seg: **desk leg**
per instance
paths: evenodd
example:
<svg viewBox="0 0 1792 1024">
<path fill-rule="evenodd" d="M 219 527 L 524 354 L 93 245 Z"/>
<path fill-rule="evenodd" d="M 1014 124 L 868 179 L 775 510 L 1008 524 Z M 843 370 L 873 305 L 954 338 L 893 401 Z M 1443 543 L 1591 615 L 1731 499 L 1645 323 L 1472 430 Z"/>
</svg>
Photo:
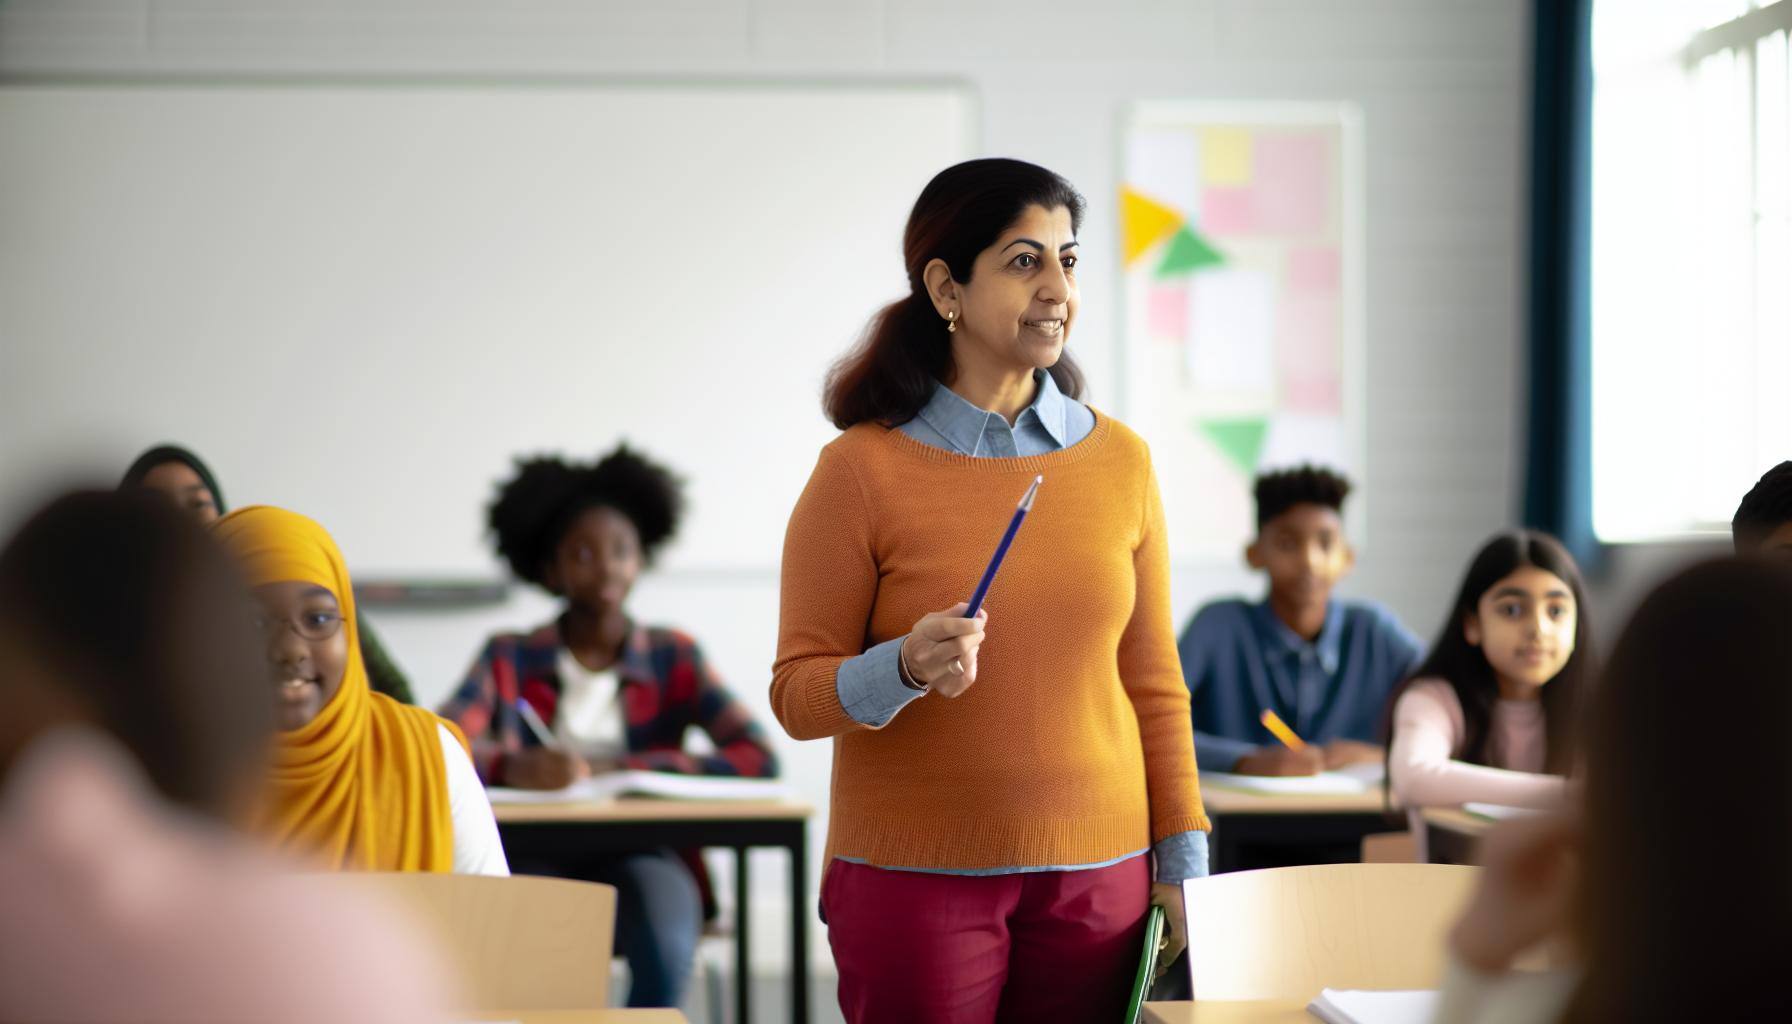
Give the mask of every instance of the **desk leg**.
<svg viewBox="0 0 1792 1024">
<path fill-rule="evenodd" d="M 734 849 L 736 864 L 735 930 L 736 934 L 736 1011 L 735 1018 L 736 1024 L 751 1024 L 751 986 L 749 938 L 749 848 L 737 845 Z"/>
<path fill-rule="evenodd" d="M 790 865 L 791 935 L 791 950 L 790 973 L 792 1016 L 793 1024 L 809 1024 L 808 948 L 808 910 L 806 882 L 806 825 L 798 822 L 797 832 L 789 848 Z"/>
<path fill-rule="evenodd" d="M 1210 860 L 1209 870 L 1211 874 L 1219 874 L 1235 870 L 1238 859 L 1238 854 L 1235 845 L 1230 841 L 1232 837 L 1231 830 L 1225 828 L 1221 821 L 1214 821 L 1209 836 Z"/>
</svg>

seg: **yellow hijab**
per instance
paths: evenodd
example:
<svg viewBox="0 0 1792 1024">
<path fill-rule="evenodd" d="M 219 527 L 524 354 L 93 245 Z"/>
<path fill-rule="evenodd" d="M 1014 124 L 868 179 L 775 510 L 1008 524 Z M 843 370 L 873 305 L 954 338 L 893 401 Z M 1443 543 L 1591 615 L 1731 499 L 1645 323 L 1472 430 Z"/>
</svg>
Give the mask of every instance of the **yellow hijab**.
<svg viewBox="0 0 1792 1024">
<path fill-rule="evenodd" d="M 255 817 L 254 830 L 281 847 L 324 862 L 333 869 L 447 872 L 452 866 L 453 837 L 445 767 L 437 724 L 447 724 L 464 746 L 460 731 L 427 710 L 400 703 L 370 689 L 360 647 L 353 592 L 341 553 L 323 528 L 305 516 L 269 506 L 250 506 L 219 519 L 214 530 L 243 563 L 253 585 L 299 580 L 329 589 L 340 606 L 347 643 L 347 661 L 342 684 L 313 720 L 299 729 L 277 733 L 270 786 Z"/>
</svg>

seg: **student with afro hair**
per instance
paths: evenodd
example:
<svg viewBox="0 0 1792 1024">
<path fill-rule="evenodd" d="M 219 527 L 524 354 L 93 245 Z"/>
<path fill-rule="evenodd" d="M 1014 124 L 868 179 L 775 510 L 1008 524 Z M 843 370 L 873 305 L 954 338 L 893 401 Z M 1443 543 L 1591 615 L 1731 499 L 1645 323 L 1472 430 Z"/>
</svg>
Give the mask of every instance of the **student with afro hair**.
<svg viewBox="0 0 1792 1024">
<path fill-rule="evenodd" d="M 487 784 L 534 789 L 559 789 L 591 774 L 628 769 L 765 778 L 776 774 L 777 762 L 763 732 L 710 668 L 696 642 L 682 631 L 635 622 L 624 607 L 637 577 L 676 531 L 682 510 L 681 484 L 668 470 L 623 445 L 593 464 L 546 456 L 520 460 L 513 475 L 501 485 L 487 515 L 497 551 L 517 577 L 561 599 L 563 607 L 557 618 L 527 633 L 501 633 L 488 639 L 453 697 L 440 710 L 469 736 L 479 772 Z M 630 1006 L 677 1006 L 682 996 L 702 923 L 701 862 L 693 852 L 645 851 L 594 855 L 585 863 L 552 865 L 554 873 L 612 884 L 619 890 L 617 945 L 631 967 Z M 525 702 L 553 733 L 554 745 L 541 744 L 520 715 L 519 702 Z M 705 730 L 715 750 L 696 756 L 683 751 L 683 735 L 693 726 Z"/>
</svg>

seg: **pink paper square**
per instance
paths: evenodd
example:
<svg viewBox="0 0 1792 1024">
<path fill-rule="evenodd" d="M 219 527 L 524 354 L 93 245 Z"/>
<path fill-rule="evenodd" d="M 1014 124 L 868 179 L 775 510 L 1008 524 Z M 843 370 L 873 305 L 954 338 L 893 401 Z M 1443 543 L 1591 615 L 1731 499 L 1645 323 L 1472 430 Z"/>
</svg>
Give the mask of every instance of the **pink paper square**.
<svg viewBox="0 0 1792 1024">
<path fill-rule="evenodd" d="M 1203 189 L 1200 218 L 1196 224 L 1206 233 L 1213 236 L 1252 234 L 1259 230 L 1255 194 L 1257 190 L 1252 187 L 1226 187 L 1216 186 Z"/>
<path fill-rule="evenodd" d="M 1293 411 L 1331 413 L 1341 410 L 1339 301 L 1336 292 L 1284 292 L 1279 304 L 1277 320 L 1276 357 L 1279 390 L 1285 407 Z"/>
<path fill-rule="evenodd" d="M 1287 260 L 1287 277 L 1289 290 L 1298 293 L 1313 292 L 1336 292 L 1340 285 L 1340 264 L 1338 250 L 1331 246 L 1309 246 L 1289 249 Z"/>
<path fill-rule="evenodd" d="M 1186 286 L 1152 285 L 1147 298 L 1146 318 L 1148 332 L 1159 340 L 1180 343 L 1187 337 L 1189 300 Z"/>
<path fill-rule="evenodd" d="M 1342 409 L 1341 380 L 1335 375 L 1289 375 L 1284 376 L 1282 383 L 1282 407 L 1291 412 L 1318 414 L 1339 414 Z"/>
<path fill-rule="evenodd" d="M 1289 234 L 1320 234 L 1328 229 L 1331 202 L 1328 192 L 1333 182 L 1333 158 L 1328 139 L 1318 133 L 1262 134 L 1256 138 L 1256 208 L 1258 229 L 1268 233 Z"/>
</svg>

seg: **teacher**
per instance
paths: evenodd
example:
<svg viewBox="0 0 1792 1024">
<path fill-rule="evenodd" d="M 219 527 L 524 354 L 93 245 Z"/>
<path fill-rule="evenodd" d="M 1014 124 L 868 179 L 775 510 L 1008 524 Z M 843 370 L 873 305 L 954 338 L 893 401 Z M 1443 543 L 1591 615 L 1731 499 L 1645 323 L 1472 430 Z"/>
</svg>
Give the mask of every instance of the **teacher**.
<svg viewBox="0 0 1792 1024">
<path fill-rule="evenodd" d="M 789 522 L 782 563 L 780 634 L 771 694 L 775 714 L 794 739 L 836 738 L 822 908 L 839 973 L 841 1006 L 851 1024 L 1110 1019 L 1125 1006 L 1150 902 L 1170 911 L 1172 959 L 1184 942 L 1179 882 L 1206 872 L 1206 820 L 1198 789 L 1187 691 L 1181 679 L 1170 613 L 1164 513 L 1146 445 L 1131 430 L 1081 403 L 1083 377 L 1063 350 L 1078 313 L 1077 234 L 1085 203 L 1064 178 L 1028 162 L 982 158 L 945 169 L 921 191 L 903 235 L 910 294 L 875 316 L 861 345 L 831 370 L 824 410 L 843 433 L 825 447 Z M 964 618 L 966 604 L 1024 492 L 1037 474 L 1045 480 L 977 618 Z"/>
</svg>

